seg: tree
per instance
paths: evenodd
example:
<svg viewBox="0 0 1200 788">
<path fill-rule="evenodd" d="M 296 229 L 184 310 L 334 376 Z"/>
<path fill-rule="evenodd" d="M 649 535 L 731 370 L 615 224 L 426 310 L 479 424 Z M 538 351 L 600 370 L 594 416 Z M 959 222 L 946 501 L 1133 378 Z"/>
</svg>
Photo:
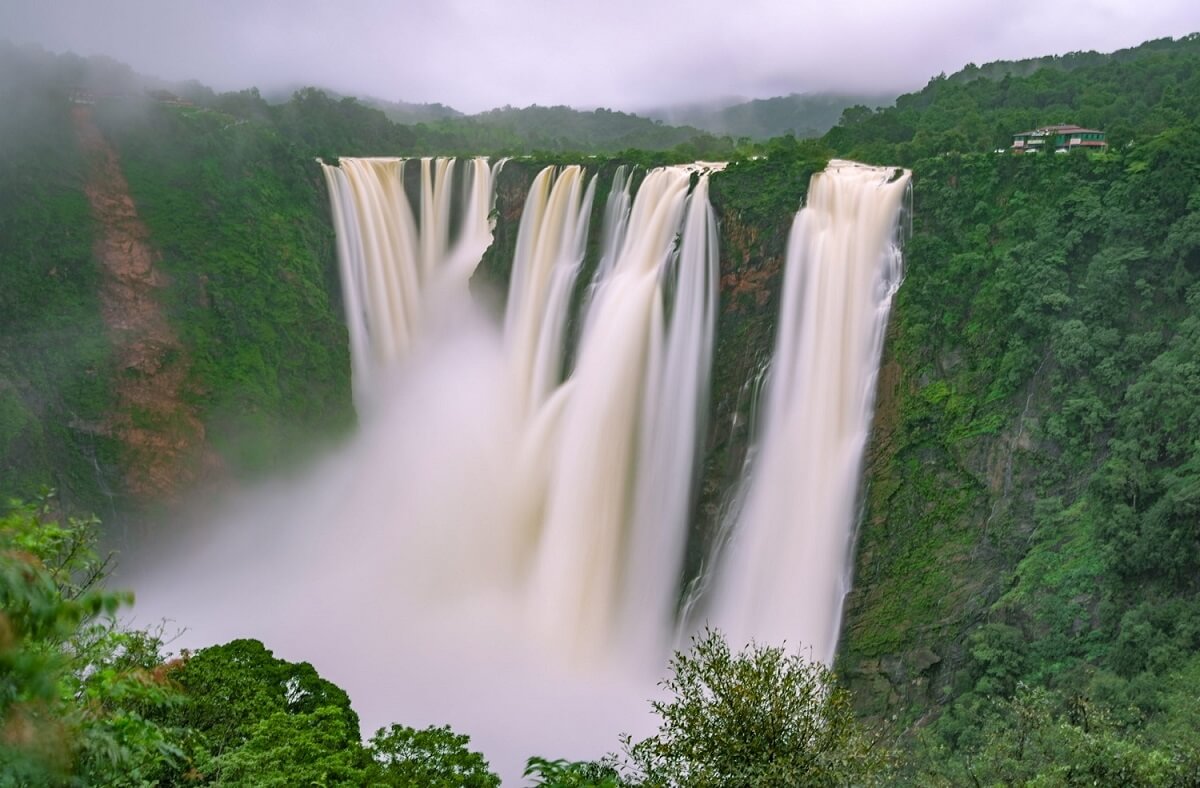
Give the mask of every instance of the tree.
<svg viewBox="0 0 1200 788">
<path fill-rule="evenodd" d="M 479 753 L 468 750 L 469 736 L 454 733 L 448 726 L 434 727 L 418 730 L 405 726 L 393 725 L 386 729 L 380 728 L 370 741 L 370 749 L 375 762 L 370 784 L 400 788 L 494 788 L 500 784 L 499 778 L 489 770 L 486 760 Z"/>
<path fill-rule="evenodd" d="M 626 736 L 624 747 L 639 780 L 648 786 L 702 788 L 719 786 L 723 788 L 859 784 L 881 773 L 889 760 L 886 751 L 854 718 L 849 692 L 836 685 L 833 673 L 821 664 L 781 648 L 751 644 L 744 652 L 734 655 L 720 633 L 710 630 L 693 639 L 691 653 L 677 652 L 670 664 L 671 676 L 661 683 L 672 699 L 651 703 L 661 720 L 658 734 L 635 744 Z"/>
<path fill-rule="evenodd" d="M 93 518 L 54 522 L 48 496 L 36 505 L 16 505 L 0 518 L 0 786 L 63 785 L 141 786 L 155 783 L 165 769 L 183 761 L 179 731 L 148 718 L 179 697 L 160 672 L 159 640 L 150 633 L 120 629 L 112 615 L 131 596 L 105 590 L 101 584 L 111 562 L 96 551 L 98 521 Z"/>
<path fill-rule="evenodd" d="M 924 767 L 916 781 L 931 785 L 978 785 L 985 784 L 1071 786 L 1117 785 L 1132 786 L 1194 786 L 1200 774 L 1200 764 L 1193 746 L 1153 747 L 1137 732 L 1122 731 L 1114 721 L 1111 709 L 1082 695 L 1066 698 L 1044 688 L 1020 685 L 1011 699 L 998 701 L 972 721 L 980 727 L 978 746 L 958 746 L 952 755 L 943 744 L 928 741 Z"/>
<path fill-rule="evenodd" d="M 347 717 L 335 706 L 322 706 L 310 713 L 275 712 L 255 724 L 244 744 L 215 759 L 212 765 L 217 786 L 243 786 L 247 788 L 289 788 L 293 786 L 347 786 L 380 784 L 367 779 L 369 762 L 357 740 L 358 730 L 349 726 Z"/>
<path fill-rule="evenodd" d="M 622 780 L 614 760 L 610 757 L 597 761 L 574 762 L 561 759 L 551 761 L 541 757 L 531 757 L 528 762 L 523 776 L 537 779 L 532 785 L 536 787 L 557 788 L 621 788 L 630 784 Z"/>
<path fill-rule="evenodd" d="M 259 640 L 239 639 L 223 645 L 207 647 L 172 664 L 171 676 L 187 693 L 187 701 L 172 711 L 175 720 L 204 734 L 216 752 L 239 746 L 249 738 L 257 725 L 277 712 L 292 714 L 310 714 L 329 706 L 346 719 L 346 742 L 357 742 L 359 721 L 344 690 L 319 676 L 310 663 L 291 663 L 275 657 Z"/>
<path fill-rule="evenodd" d="M 208 647 L 172 663 L 167 675 L 186 693 L 184 698 L 167 712 L 166 719 L 193 734 L 189 740 L 192 757 L 190 768 L 221 785 L 268 785 L 361 784 L 371 760 L 360 742 L 359 721 L 344 690 L 321 677 L 310 663 L 293 663 L 278 658 L 258 640 L 241 639 L 222 645 Z"/>
</svg>

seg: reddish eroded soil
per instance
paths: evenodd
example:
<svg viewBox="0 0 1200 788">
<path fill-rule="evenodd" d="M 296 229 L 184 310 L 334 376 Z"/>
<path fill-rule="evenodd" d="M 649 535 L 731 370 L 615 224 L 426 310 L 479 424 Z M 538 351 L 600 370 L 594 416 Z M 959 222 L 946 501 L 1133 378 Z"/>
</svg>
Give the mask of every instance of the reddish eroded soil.
<svg viewBox="0 0 1200 788">
<path fill-rule="evenodd" d="M 178 338 L 166 318 L 157 293 L 168 284 L 165 275 L 155 267 L 158 257 L 149 242 L 148 232 L 138 216 L 118 156 L 95 123 L 87 106 L 73 108 L 73 119 L 80 147 L 89 162 L 85 192 L 99 229 L 93 252 L 104 273 L 101 294 L 102 314 L 115 350 L 116 372 L 113 384 L 117 408 L 103 428 L 123 445 L 123 472 L 127 490 L 140 502 L 171 500 L 195 479 L 198 461 L 212 454 L 204 449 L 205 427 L 183 397 L 188 385 L 190 362 Z"/>
<path fill-rule="evenodd" d="M 778 284 L 782 266 L 780 257 L 771 257 L 766 260 L 762 267 L 745 269 L 741 272 L 728 273 L 721 277 L 720 286 L 722 293 L 728 292 L 731 296 L 730 301 L 732 311 L 742 311 L 745 296 L 749 296 L 753 298 L 755 308 L 761 308 L 767 304 L 772 294 L 771 284 Z"/>
<path fill-rule="evenodd" d="M 725 231 L 728 249 L 722 251 L 720 290 L 723 297 L 728 294 L 727 304 L 730 310 L 736 312 L 764 307 L 770 300 L 774 289 L 783 286 L 781 277 L 783 261 L 781 256 L 766 256 L 758 267 L 751 267 L 750 262 L 759 246 L 759 235 L 757 229 L 743 224 L 734 217 L 727 217 Z"/>
</svg>

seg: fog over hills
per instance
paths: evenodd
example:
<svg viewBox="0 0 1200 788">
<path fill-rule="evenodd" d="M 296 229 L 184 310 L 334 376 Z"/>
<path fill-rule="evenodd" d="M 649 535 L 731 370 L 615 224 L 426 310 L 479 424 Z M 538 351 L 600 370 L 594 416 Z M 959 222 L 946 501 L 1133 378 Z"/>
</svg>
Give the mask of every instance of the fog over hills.
<svg viewBox="0 0 1200 788">
<path fill-rule="evenodd" d="M 676 125 L 690 125 L 715 134 L 762 139 L 789 134 L 802 138 L 819 136 L 837 124 L 845 108 L 861 104 L 871 109 L 892 105 L 896 95 L 885 93 L 857 94 L 818 93 L 793 93 L 789 95 L 767 98 L 679 105 L 646 110 L 643 114 Z"/>
<path fill-rule="evenodd" d="M 417 103 L 444 103 L 468 114 L 503 105 L 606 107 L 624 110 L 705 101 L 721 96 L 772 97 L 796 93 L 895 94 L 919 88 L 931 74 L 956 72 L 962 65 L 1083 50 L 1110 51 L 1149 39 L 1194 30 L 1200 20 L 1194 0 L 1162 0 L 1138 4 L 1113 0 L 1064 0 L 1054 3 L 942 0 L 904 3 L 864 0 L 841 3 L 747 0 L 735 8 L 710 0 L 653 3 L 619 0 L 598 4 L 514 0 L 500 5 L 464 1 L 391 3 L 357 0 L 332 5 L 311 0 L 250 0 L 235 4 L 182 0 L 166 3 L 137 0 L 46 0 L 35 2 L 0 3 L 0 31 L 15 42 L 35 42 L 53 50 L 111 54 L 140 71 L 170 80 L 197 79 L 222 91 L 256 85 L 266 93 L 285 85 L 324 85 L 344 95 L 371 95 Z"/>
</svg>

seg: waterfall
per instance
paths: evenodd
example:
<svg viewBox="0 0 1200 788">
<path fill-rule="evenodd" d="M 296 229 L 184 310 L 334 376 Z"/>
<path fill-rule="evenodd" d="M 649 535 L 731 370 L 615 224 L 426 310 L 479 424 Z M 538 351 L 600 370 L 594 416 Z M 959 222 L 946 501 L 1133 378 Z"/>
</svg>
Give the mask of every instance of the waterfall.
<svg viewBox="0 0 1200 788">
<path fill-rule="evenodd" d="M 630 204 L 624 171 L 618 171 L 608 205 L 605 250 L 587 307 L 573 371 L 548 404 L 544 423 L 535 431 L 546 491 L 530 575 L 530 611 L 534 626 L 576 653 L 594 653 L 612 644 L 661 657 L 671 625 L 694 490 L 695 448 L 704 426 L 705 397 L 711 365 L 716 277 L 716 227 L 707 195 L 707 174 L 700 174 L 692 189 L 693 168 L 673 167 L 649 171 Z"/>
<path fill-rule="evenodd" d="M 710 619 L 740 645 L 750 640 L 810 647 L 815 658 L 831 664 L 837 646 L 843 601 L 849 586 L 859 480 L 872 417 L 877 375 L 890 305 L 902 279 L 899 224 L 910 172 L 835 160 L 812 179 L 806 206 L 796 215 L 789 238 L 782 305 L 759 437 L 739 514 L 718 569 Z"/>
<path fill-rule="evenodd" d="M 510 460 L 489 518 L 475 525 L 450 524 L 430 506 L 403 524 L 411 537 L 433 527 L 438 533 L 416 539 L 448 552 L 425 557 L 434 565 L 450 560 L 470 569 L 466 586 L 516 595 L 521 620 L 513 628 L 532 633 L 570 662 L 583 656 L 640 654 L 657 668 L 669 643 L 696 483 L 698 446 L 705 427 L 714 330 L 717 271 L 716 225 L 708 197 L 708 167 L 664 167 L 647 172 L 634 192 L 634 172 L 619 166 L 605 207 L 602 243 L 583 305 L 571 303 L 583 268 L 596 182 L 581 165 L 543 168 L 530 185 L 519 225 L 500 344 L 506 385 L 494 392 L 502 415 L 487 437 L 514 436 Z M 337 167 L 324 165 L 337 232 L 356 383 L 356 398 L 378 404 L 388 369 L 402 368 L 416 340 L 453 299 L 468 299 L 465 283 L 491 238 L 492 173 L 484 159 L 473 159 L 461 202 L 462 230 L 451 238 L 455 160 L 421 159 L 411 202 L 402 159 L 342 159 Z M 569 322 L 579 325 L 575 347 L 567 347 Z"/>
<path fill-rule="evenodd" d="M 143 562 L 137 614 L 149 622 L 174 615 L 189 631 L 181 646 L 196 647 L 244 636 L 259 637 L 285 659 L 309 661 L 352 695 L 366 731 L 394 721 L 416 726 L 448 724 L 470 735 L 503 774 L 516 778 L 531 753 L 594 759 L 624 730 L 638 738 L 654 726 L 645 708 L 671 648 L 707 423 L 718 279 L 716 222 L 709 200 L 709 165 L 616 171 L 602 212 L 594 209 L 598 177 L 581 166 L 548 167 L 534 177 L 521 217 L 503 321 L 473 302 L 468 281 L 492 239 L 492 209 L 498 166 L 484 159 L 345 159 L 323 169 L 330 195 L 361 428 L 341 447 L 310 470 L 227 496 L 167 559 Z M 732 640 L 812 645 L 819 659 L 831 659 L 846 586 L 858 483 L 887 311 L 901 275 L 896 225 L 909 173 L 836 162 L 816 177 L 791 232 L 776 348 L 754 421 L 761 429 L 727 549 L 716 556 L 701 605 Z M 604 215 L 596 260 L 586 257 L 593 213 Z M 758 375 L 743 394 L 754 399 Z"/>
<path fill-rule="evenodd" d="M 535 177 L 526 200 L 517 238 L 505 325 L 505 340 L 512 355 L 520 399 L 529 411 L 536 409 L 560 382 L 564 334 L 573 287 L 583 260 L 595 185 L 594 176 L 585 188 L 583 167 L 567 166 L 556 177 L 553 168 L 546 168 Z"/>
<path fill-rule="evenodd" d="M 501 581 L 520 611 L 514 627 L 532 634 L 567 659 L 610 652 L 659 660 L 674 632 L 684 552 L 694 504 L 714 340 L 717 246 L 715 219 L 708 198 L 708 171 L 698 166 L 659 168 L 646 173 L 635 191 L 633 172 L 618 167 L 607 199 L 599 254 L 582 305 L 571 302 L 584 266 L 597 177 L 576 165 L 542 169 L 530 185 L 517 234 L 506 313 L 499 334 L 505 384 L 494 397 L 512 407 L 488 433 L 512 451 L 487 523 L 448 523 L 455 502 L 432 503 L 403 526 L 449 552 L 428 558 L 472 567 L 467 588 Z M 859 478 L 871 422 L 875 380 L 890 303 L 901 278 L 898 224 L 909 173 L 836 161 L 813 179 L 807 204 L 796 216 L 789 241 L 782 309 L 751 459 L 728 530 L 729 543 L 713 563 L 706 612 L 734 640 L 803 643 L 822 661 L 832 661 L 849 574 Z M 336 224 L 358 399 L 381 397 L 372 381 L 405 358 L 431 321 L 455 299 L 468 299 L 466 282 L 490 241 L 493 170 L 484 159 L 469 160 L 456 208 L 454 159 L 342 159 L 339 167 L 324 166 Z M 405 167 L 416 165 L 414 206 L 405 187 Z M 575 347 L 567 347 L 570 321 L 580 324 Z"/>
<path fill-rule="evenodd" d="M 462 290 L 492 240 L 493 180 L 504 160 L 493 167 L 480 157 L 466 162 L 459 209 L 460 226 L 458 235 L 451 244 L 452 196 L 456 161 L 445 158 L 416 160 L 419 166 L 420 222 L 418 226 L 405 187 L 406 160 L 395 158 L 342 158 L 338 167 L 320 163 L 329 189 L 351 351 L 353 387 L 360 409 L 378 371 L 409 354 L 430 306 L 442 293 Z"/>
</svg>

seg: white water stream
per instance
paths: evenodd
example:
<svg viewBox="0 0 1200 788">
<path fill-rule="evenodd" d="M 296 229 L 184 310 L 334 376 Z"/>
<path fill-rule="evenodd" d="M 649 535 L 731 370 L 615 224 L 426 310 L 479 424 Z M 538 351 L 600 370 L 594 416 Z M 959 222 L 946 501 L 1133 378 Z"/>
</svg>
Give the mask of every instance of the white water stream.
<svg viewBox="0 0 1200 788">
<path fill-rule="evenodd" d="M 719 562 L 710 619 L 735 643 L 760 642 L 809 648 L 813 657 L 831 665 L 837 645 L 843 601 L 850 584 L 851 554 L 863 457 L 870 431 L 879 364 L 891 302 L 901 282 L 900 218 L 910 178 L 909 172 L 834 160 L 811 183 L 806 207 L 797 214 L 789 238 L 782 307 L 766 392 L 759 439 L 729 544 Z"/>
<path fill-rule="evenodd" d="M 306 660 L 350 693 L 366 733 L 391 722 L 450 725 L 469 734 L 506 778 L 517 775 L 529 755 L 591 759 L 618 747 L 618 733 L 646 734 L 655 726 L 647 705 L 674 641 L 684 552 L 691 524 L 707 420 L 718 276 L 716 221 L 708 199 L 708 167 L 652 169 L 639 181 L 621 167 L 609 193 L 596 270 L 582 283 L 597 178 L 578 166 L 548 168 L 535 176 L 522 214 L 503 324 L 475 305 L 466 284 L 492 239 L 495 168 L 483 160 L 343 159 L 338 167 L 324 166 L 336 230 L 361 429 L 342 449 L 298 477 L 261 486 L 210 512 L 169 559 L 135 577 L 142 623 L 167 614 L 190 629 L 181 644 L 193 647 L 240 637 L 258 637 L 285 659 Z M 901 274 L 895 227 L 908 175 L 836 162 L 813 182 L 808 206 L 798 215 L 789 247 L 784 306 L 752 478 L 707 610 L 738 644 L 750 639 L 810 644 L 828 661 L 836 644 L 859 475 L 887 309 Z"/>
</svg>

